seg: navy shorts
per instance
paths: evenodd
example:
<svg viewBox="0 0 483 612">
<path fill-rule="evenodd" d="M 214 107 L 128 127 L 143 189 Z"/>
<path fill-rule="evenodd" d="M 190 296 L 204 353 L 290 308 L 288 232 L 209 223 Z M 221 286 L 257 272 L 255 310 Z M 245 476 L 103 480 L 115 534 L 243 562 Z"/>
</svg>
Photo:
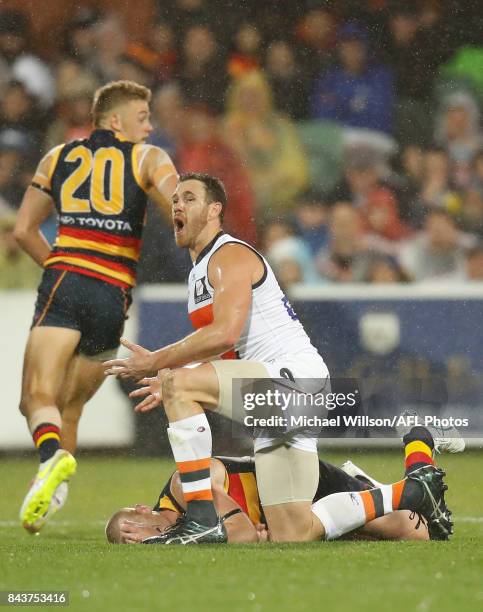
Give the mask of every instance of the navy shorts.
<svg viewBox="0 0 483 612">
<path fill-rule="evenodd" d="M 132 300 L 130 291 L 95 278 L 69 271 L 46 268 L 39 286 L 32 327 L 46 326 L 67 328 L 77 330 L 82 334 L 76 351 L 91 357 L 118 348 L 123 331 L 126 314 Z"/>
</svg>

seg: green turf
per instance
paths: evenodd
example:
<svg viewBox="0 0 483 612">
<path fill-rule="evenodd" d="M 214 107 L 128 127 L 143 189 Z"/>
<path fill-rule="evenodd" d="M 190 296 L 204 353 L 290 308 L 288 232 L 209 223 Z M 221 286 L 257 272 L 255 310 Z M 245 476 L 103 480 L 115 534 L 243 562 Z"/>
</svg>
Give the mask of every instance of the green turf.
<svg viewBox="0 0 483 612">
<path fill-rule="evenodd" d="M 0 459 L 2 494 L 0 500 L 0 590 L 69 590 L 71 610 L 236 610 L 257 612 L 274 610 L 415 611 L 456 611 L 483 610 L 483 453 L 468 452 L 462 455 L 442 457 L 439 463 L 448 470 L 449 502 L 456 517 L 456 534 L 450 543 L 335 542 L 298 545 L 233 546 L 173 548 L 134 546 L 111 546 L 104 541 L 103 524 L 108 516 L 119 507 L 137 502 L 152 503 L 171 468 L 171 463 L 155 460 L 81 457 L 77 476 L 71 485 L 69 503 L 44 530 L 40 536 L 29 536 L 16 524 L 18 508 L 35 469 L 35 460 Z M 352 454 L 351 458 L 382 481 L 397 479 L 401 471 L 401 458 L 398 452 Z M 340 463 L 348 455 L 330 453 L 326 457 Z"/>
</svg>

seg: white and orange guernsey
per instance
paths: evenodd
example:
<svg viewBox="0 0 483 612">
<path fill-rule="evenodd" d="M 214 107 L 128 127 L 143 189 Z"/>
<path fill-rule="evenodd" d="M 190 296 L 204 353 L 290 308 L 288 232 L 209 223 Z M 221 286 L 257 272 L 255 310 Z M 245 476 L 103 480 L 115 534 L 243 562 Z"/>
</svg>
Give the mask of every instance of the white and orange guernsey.
<svg viewBox="0 0 483 612">
<path fill-rule="evenodd" d="M 252 301 L 250 311 L 238 341 L 234 349 L 224 354 L 222 359 L 236 359 L 251 360 L 264 363 L 279 358 L 284 355 L 297 355 L 304 353 L 320 358 L 298 318 L 280 287 L 270 266 L 263 256 L 248 244 L 226 233 L 221 231 L 199 254 L 189 275 L 189 286 L 188 309 L 190 321 L 196 330 L 213 322 L 213 310 L 214 290 L 209 280 L 208 269 L 211 258 L 224 244 L 236 243 L 243 245 L 257 254 L 264 266 L 264 275 L 252 288 Z"/>
</svg>

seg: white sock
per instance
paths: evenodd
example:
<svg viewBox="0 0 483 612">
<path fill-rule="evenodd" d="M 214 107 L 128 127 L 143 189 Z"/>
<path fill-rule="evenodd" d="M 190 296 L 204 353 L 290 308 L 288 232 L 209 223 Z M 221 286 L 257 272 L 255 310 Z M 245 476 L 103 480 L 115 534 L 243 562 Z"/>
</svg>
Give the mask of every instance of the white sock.
<svg viewBox="0 0 483 612">
<path fill-rule="evenodd" d="M 319 500 L 312 505 L 312 511 L 319 519 L 325 530 L 325 539 L 330 540 L 335 539 L 347 533 L 364 525 L 371 520 L 389 513 L 393 512 L 393 485 L 382 485 L 380 488 L 358 492 L 341 492 L 330 495 Z M 395 486 L 401 484 L 396 482 Z M 377 499 L 377 504 L 373 501 Z"/>
<path fill-rule="evenodd" d="M 210 465 L 212 449 L 212 439 L 210 427 L 205 412 L 171 423 L 167 431 L 173 454 L 179 471 L 183 491 L 186 501 L 190 501 L 194 499 L 212 499 L 211 489 Z"/>
<path fill-rule="evenodd" d="M 363 503 L 357 493 L 342 492 L 333 494 L 319 500 L 312 505 L 312 511 L 319 519 L 325 530 L 325 539 L 328 540 L 336 539 L 342 535 L 365 524 L 366 520 L 366 516 Z"/>
</svg>

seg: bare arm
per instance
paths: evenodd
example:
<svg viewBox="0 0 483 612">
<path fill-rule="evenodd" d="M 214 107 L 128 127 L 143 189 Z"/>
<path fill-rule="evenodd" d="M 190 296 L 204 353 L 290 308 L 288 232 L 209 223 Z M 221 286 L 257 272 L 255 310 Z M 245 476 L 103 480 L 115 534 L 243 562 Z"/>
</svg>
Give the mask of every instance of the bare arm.
<svg viewBox="0 0 483 612">
<path fill-rule="evenodd" d="M 213 312 L 213 322 L 189 335 L 177 342 L 152 352 L 127 342 L 122 343 L 133 351 L 133 355 L 127 359 L 118 359 L 106 362 L 107 374 L 128 376 L 139 379 L 148 374 L 162 369 L 182 366 L 192 362 L 203 361 L 224 353 L 233 348 L 240 336 L 248 316 L 251 304 L 252 286 L 263 274 L 263 266 L 258 257 L 250 249 L 238 244 L 228 244 L 221 248 L 212 257 L 208 268 L 209 279 L 214 289 Z"/>
<path fill-rule="evenodd" d="M 251 303 L 252 280 L 254 273 L 253 269 L 257 262 L 252 259 L 252 255 L 245 247 L 237 245 L 228 245 L 232 248 L 222 248 L 213 255 L 209 267 L 209 279 L 214 289 L 213 308 L 213 322 L 190 335 L 180 341 L 154 352 L 154 360 L 155 370 L 177 367 L 196 361 L 203 361 L 215 355 L 220 355 L 233 348 L 239 338 L 248 316 Z"/>
<path fill-rule="evenodd" d="M 171 199 L 178 181 L 178 175 L 172 161 L 167 153 L 160 148 L 149 145 L 140 145 L 138 156 L 138 161 L 140 165 L 140 175 L 149 197 L 158 207 L 166 218 L 167 217 L 171 223 L 171 208 L 172 204 Z"/>
<path fill-rule="evenodd" d="M 50 187 L 50 169 L 52 162 L 52 152 L 48 153 L 40 162 L 32 181 L 37 187 L 29 186 L 24 195 L 17 217 L 14 232 L 14 236 L 21 248 L 41 266 L 50 253 L 51 247 L 40 230 L 41 224 L 49 217 L 53 210 L 53 199 L 49 193 Z"/>
</svg>

